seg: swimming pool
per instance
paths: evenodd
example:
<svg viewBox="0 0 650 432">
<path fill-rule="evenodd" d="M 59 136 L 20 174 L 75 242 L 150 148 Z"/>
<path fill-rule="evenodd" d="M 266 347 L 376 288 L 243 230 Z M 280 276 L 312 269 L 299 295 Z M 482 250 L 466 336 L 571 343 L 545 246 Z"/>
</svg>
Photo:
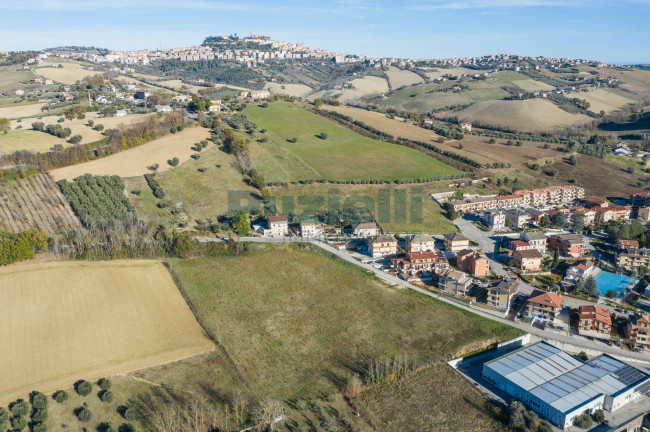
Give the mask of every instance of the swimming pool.
<svg viewBox="0 0 650 432">
<path fill-rule="evenodd" d="M 627 287 L 633 283 L 635 279 L 625 276 L 616 274 L 603 271 L 596 278 L 599 293 L 604 296 L 608 290 L 613 290 L 616 292 L 617 296 L 623 293 Z"/>
</svg>

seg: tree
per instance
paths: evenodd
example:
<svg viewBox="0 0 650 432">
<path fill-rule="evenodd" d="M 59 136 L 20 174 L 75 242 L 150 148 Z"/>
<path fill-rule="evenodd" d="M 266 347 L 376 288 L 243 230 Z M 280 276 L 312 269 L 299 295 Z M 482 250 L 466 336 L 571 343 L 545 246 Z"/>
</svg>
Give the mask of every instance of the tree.
<svg viewBox="0 0 650 432">
<path fill-rule="evenodd" d="M 281 401 L 270 399 L 261 401 L 254 414 L 254 418 L 257 424 L 257 430 L 260 432 L 268 430 L 273 431 L 275 428 L 276 424 L 282 421 L 284 416 L 284 407 Z"/>
<path fill-rule="evenodd" d="M 14 430 L 15 431 L 22 431 L 27 426 L 27 422 L 26 417 L 21 415 L 22 416 L 16 416 L 12 417 L 11 422 L 11 426 Z"/>
<path fill-rule="evenodd" d="M 319 108 L 323 105 L 323 100 L 320 98 L 315 98 L 313 102 L 314 107 L 318 109 Z"/>
<path fill-rule="evenodd" d="M 7 134 L 10 129 L 11 131 L 11 124 L 9 119 L 7 118 L 0 118 L 0 131 L 4 133 L 5 134 Z"/>
<path fill-rule="evenodd" d="M 595 410 L 592 414 L 592 419 L 597 423 L 602 423 L 605 419 L 605 415 L 603 410 L 601 409 L 597 409 L 599 410 Z"/>
<path fill-rule="evenodd" d="M 231 220 L 230 222 L 231 226 L 236 233 L 240 236 L 246 236 L 250 231 L 250 225 L 247 214 L 243 210 L 239 210 Z"/>
<path fill-rule="evenodd" d="M 327 140 L 328 136 L 327 133 L 323 132 L 321 132 L 318 137 L 323 140 Z"/>
<path fill-rule="evenodd" d="M 588 429 L 592 427 L 593 425 L 593 421 L 591 417 L 588 413 L 589 412 L 585 412 L 574 419 L 574 425 L 583 429 Z"/>
<path fill-rule="evenodd" d="M 616 297 L 616 292 L 614 290 L 610 289 L 609 291 L 608 289 L 605 295 L 607 298 L 612 299 Z"/>
<path fill-rule="evenodd" d="M 585 287 L 585 281 L 581 278 L 582 279 L 578 279 L 574 286 L 576 290 L 581 292 L 584 291 Z"/>
<path fill-rule="evenodd" d="M 584 219 L 584 215 L 580 214 L 576 214 L 574 218 L 573 223 L 573 229 L 574 233 L 579 233 L 583 231 L 585 226 Z"/>
<path fill-rule="evenodd" d="M 82 136 L 77 134 L 71 137 L 68 142 L 72 144 L 76 144 L 81 142 L 83 138 L 82 137 Z"/>
<path fill-rule="evenodd" d="M 454 208 L 449 202 L 447 205 L 447 216 L 451 221 L 458 219 L 459 216 L 457 212 Z"/>
<path fill-rule="evenodd" d="M 493 138 L 490 138 L 488 142 L 490 144 L 495 144 L 496 142 L 497 141 Z"/>
<path fill-rule="evenodd" d="M 509 406 L 509 424 L 513 429 L 518 430 L 522 430 L 526 428 L 525 419 L 524 417 L 526 410 L 522 403 L 517 401 L 513 401 Z"/>
<path fill-rule="evenodd" d="M 566 225 L 567 221 L 566 215 L 561 211 L 558 211 L 557 213 L 552 216 L 551 220 L 553 225 L 559 228 L 563 228 Z"/>
<path fill-rule="evenodd" d="M 569 158 L 569 164 L 575 166 L 577 165 L 577 157 L 575 155 L 571 155 Z"/>
<path fill-rule="evenodd" d="M 32 396 L 32 406 L 36 409 L 47 409 L 47 397 L 45 394 L 41 393 L 34 393 Z"/>
<path fill-rule="evenodd" d="M 591 275 L 587 277 L 585 281 L 585 285 L 584 289 L 586 293 L 592 296 L 598 296 L 599 292 L 598 291 L 598 286 L 596 281 L 593 275 Z"/>
<path fill-rule="evenodd" d="M 20 399 L 10 404 L 9 408 L 13 416 L 24 416 L 28 414 L 29 410 L 29 404 L 25 401 L 21 399 Z"/>
<path fill-rule="evenodd" d="M 106 378 L 102 378 L 98 381 L 97 385 L 98 384 L 100 388 L 107 391 L 111 389 L 112 385 L 112 381 L 110 379 Z"/>
<path fill-rule="evenodd" d="M 91 393 L 92 389 L 92 383 L 82 380 L 75 384 L 75 389 L 78 394 L 83 397 L 87 396 Z"/>
<path fill-rule="evenodd" d="M 168 164 L 173 167 L 176 167 L 179 163 L 179 158 L 177 157 L 171 158 L 173 159 L 168 160 Z"/>
<path fill-rule="evenodd" d="M 541 219 L 539 225 L 543 228 L 547 228 L 551 225 L 551 221 L 549 216 L 548 215 L 544 215 Z"/>
<path fill-rule="evenodd" d="M 94 129 L 101 132 L 104 128 L 105 127 L 101 124 L 98 124 L 94 126 Z"/>
<path fill-rule="evenodd" d="M 557 268 L 558 264 L 559 266 L 560 257 L 559 248 L 556 248 L 554 252 L 552 266 L 554 267 L 552 268 Z"/>
<path fill-rule="evenodd" d="M 67 392 L 63 390 L 58 390 L 60 391 L 56 391 L 53 395 L 53 398 L 56 402 L 61 403 L 65 402 L 68 398 L 69 396 Z"/>
<path fill-rule="evenodd" d="M 633 174 L 635 170 L 633 166 L 629 166 L 626 170 L 628 174 Z M 6 134 L 6 131 L 5 132 Z"/>
<path fill-rule="evenodd" d="M 253 170 L 251 174 L 251 184 L 256 188 L 259 190 L 263 190 L 267 185 L 267 184 L 266 180 L 262 174 L 255 170 Z"/>
<path fill-rule="evenodd" d="M 114 397 L 112 392 L 107 390 L 105 390 L 101 392 L 101 394 L 100 398 L 103 402 L 107 403 L 111 403 L 112 402 Z"/>
<path fill-rule="evenodd" d="M 582 361 L 584 362 L 588 360 L 588 358 L 587 354 L 583 351 L 582 351 L 578 354 L 578 358 Z"/>
<path fill-rule="evenodd" d="M 77 413 L 77 416 L 79 420 L 83 422 L 87 422 L 91 420 L 93 415 L 91 411 L 85 408 L 81 408 Z"/>
</svg>

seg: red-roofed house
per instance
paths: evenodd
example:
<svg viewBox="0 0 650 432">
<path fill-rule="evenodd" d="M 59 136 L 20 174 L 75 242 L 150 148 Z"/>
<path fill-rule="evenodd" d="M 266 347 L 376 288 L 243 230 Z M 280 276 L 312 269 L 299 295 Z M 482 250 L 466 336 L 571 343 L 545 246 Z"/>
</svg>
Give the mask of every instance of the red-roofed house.
<svg viewBox="0 0 650 432">
<path fill-rule="evenodd" d="M 507 248 L 512 251 L 517 251 L 528 250 L 532 248 L 530 244 L 526 241 L 522 240 L 512 240 L 507 244 Z"/>
<path fill-rule="evenodd" d="M 557 323 L 561 312 L 564 296 L 540 290 L 534 290 L 528 299 L 526 306 L 526 311 L 527 315 L 534 319 L 540 320 L 544 322 Z"/>
<path fill-rule="evenodd" d="M 631 212 L 631 207 L 627 206 L 613 205 L 612 206 L 602 207 L 593 207 L 593 210 L 596 211 L 596 222 L 600 224 L 605 223 L 609 221 L 622 221 L 629 220 Z"/>
<path fill-rule="evenodd" d="M 536 249 L 528 249 L 514 252 L 512 256 L 515 262 L 515 266 L 523 271 L 537 271 L 541 270 L 542 263 L 543 259 L 543 255 Z"/>
<path fill-rule="evenodd" d="M 612 321 L 609 311 L 601 307 L 593 305 L 585 305 L 579 307 L 579 318 L 578 331 L 580 335 L 606 339 L 610 339 L 610 334 L 612 330 Z"/>
<path fill-rule="evenodd" d="M 288 219 L 286 215 L 277 215 L 273 216 L 268 216 L 268 225 L 270 232 L 270 237 L 279 237 L 283 236 L 288 235 Z"/>
</svg>

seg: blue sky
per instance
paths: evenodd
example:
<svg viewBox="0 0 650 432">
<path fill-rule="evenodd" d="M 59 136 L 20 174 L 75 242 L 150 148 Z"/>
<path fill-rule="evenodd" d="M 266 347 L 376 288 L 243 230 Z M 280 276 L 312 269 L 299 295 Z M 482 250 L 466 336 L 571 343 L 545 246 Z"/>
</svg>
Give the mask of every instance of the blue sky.
<svg viewBox="0 0 650 432">
<path fill-rule="evenodd" d="M 34 49 L 63 45 L 91 45 L 117 49 L 132 49 L 198 45 L 206 35 L 262 33 L 275 39 L 306 43 L 310 46 L 355 54 L 418 58 L 441 58 L 504 53 L 553 57 L 578 57 L 616 63 L 650 63 L 650 0 L 321 0 L 284 0 L 138 0 L 0 0 L 2 19 L 0 27 L 0 50 Z"/>
</svg>

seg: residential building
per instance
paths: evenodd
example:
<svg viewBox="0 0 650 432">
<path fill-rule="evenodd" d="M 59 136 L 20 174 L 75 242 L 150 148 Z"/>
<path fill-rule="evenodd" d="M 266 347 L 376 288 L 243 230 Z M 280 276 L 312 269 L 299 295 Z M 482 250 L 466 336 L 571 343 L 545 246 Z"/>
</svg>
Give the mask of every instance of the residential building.
<svg viewBox="0 0 650 432">
<path fill-rule="evenodd" d="M 546 214 L 544 211 L 533 208 L 528 208 L 525 210 L 527 214 L 528 212 L 529 218 L 529 222 L 536 225 L 539 225 L 541 221 Z"/>
<path fill-rule="evenodd" d="M 638 209 L 637 218 L 637 220 L 642 221 L 640 222 L 646 223 L 650 222 L 650 207 L 643 207 Z"/>
<path fill-rule="evenodd" d="M 267 222 L 271 237 L 280 237 L 288 235 L 289 232 L 288 227 L 288 219 L 286 215 L 277 215 L 273 216 L 269 216 Z"/>
<path fill-rule="evenodd" d="M 472 130 L 472 123 L 470 122 L 461 122 L 460 125 L 461 129 L 464 129 L 469 131 L 470 133 Z"/>
<path fill-rule="evenodd" d="M 441 271 L 438 275 L 438 286 L 440 289 L 455 295 L 463 296 L 463 297 L 467 296 L 472 285 L 472 278 L 463 272 L 451 269 L 447 269 Z"/>
<path fill-rule="evenodd" d="M 650 192 L 640 192 L 632 194 L 631 194 L 630 198 L 630 202 L 632 206 L 637 207 L 650 207 Z"/>
<path fill-rule="evenodd" d="M 549 250 L 553 252 L 559 248 L 561 254 L 570 257 L 582 257 L 587 251 L 587 246 L 581 234 L 560 234 L 551 236 L 549 240 Z"/>
<path fill-rule="evenodd" d="M 620 249 L 635 248 L 639 248 L 639 242 L 635 240 L 634 240 L 617 239 L 616 244 L 617 248 Z"/>
<path fill-rule="evenodd" d="M 173 111 L 173 109 L 169 106 L 157 106 L 156 109 L 157 112 L 160 113 L 164 113 Z"/>
<path fill-rule="evenodd" d="M 544 206 L 549 204 L 568 203 L 584 198 L 584 189 L 576 186 L 552 186 L 543 189 L 527 190 L 519 190 L 514 192 L 514 194 L 522 196 L 523 206 Z"/>
<path fill-rule="evenodd" d="M 449 267 L 448 261 L 444 254 L 431 251 L 425 251 L 421 252 L 412 252 L 403 257 L 396 257 L 391 259 L 392 268 L 401 276 L 408 280 L 412 278 L 422 279 L 423 276 L 428 277 Z"/>
<path fill-rule="evenodd" d="M 136 91 L 134 95 L 135 100 L 136 99 L 145 100 L 150 96 L 150 93 L 145 91 Z"/>
<path fill-rule="evenodd" d="M 483 364 L 482 377 L 524 404 L 539 415 L 561 429 L 572 428 L 576 418 L 585 412 L 590 413 L 600 409 L 610 412 L 615 412 L 630 403 L 645 397 L 650 378 L 647 373 L 606 354 L 595 357 L 588 362 L 584 362 L 544 341 L 528 345 Z M 608 423 L 604 430 L 613 431 L 635 431 L 639 429 L 611 429 Z"/>
<path fill-rule="evenodd" d="M 605 207 L 593 207 L 592 210 L 596 212 L 595 222 L 599 224 L 604 224 L 610 221 L 625 221 L 630 219 L 631 211 L 631 207 L 628 206 L 612 205 Z"/>
<path fill-rule="evenodd" d="M 528 242 L 531 248 L 536 249 L 542 254 L 546 253 L 547 247 L 547 238 L 544 232 L 538 231 L 527 231 L 522 233 L 521 233 L 520 237 L 527 242 Z"/>
<path fill-rule="evenodd" d="M 519 289 L 519 280 L 508 280 L 504 279 L 502 280 L 497 280 L 492 282 L 488 285 L 487 304 L 493 307 L 504 309 L 508 312 L 511 304 Z"/>
<path fill-rule="evenodd" d="M 650 346 L 650 316 L 645 313 L 637 313 L 628 317 L 628 322 L 626 326 L 626 337 L 632 344 L 635 348 L 646 349 Z"/>
<path fill-rule="evenodd" d="M 445 234 L 443 237 L 444 243 L 445 248 L 455 254 L 460 251 L 465 249 L 469 249 L 470 245 L 469 239 L 459 233 L 453 233 L 449 234 Z"/>
<path fill-rule="evenodd" d="M 522 195 L 511 194 L 513 195 L 502 195 L 496 197 L 497 201 L 497 208 L 505 210 L 512 209 L 516 209 L 522 206 Z"/>
<path fill-rule="evenodd" d="M 421 234 L 417 234 L 406 237 L 406 251 L 410 253 L 411 252 L 416 252 L 435 251 L 435 241 L 433 237 L 429 235 Z"/>
<path fill-rule="evenodd" d="M 514 260 L 515 266 L 523 271 L 540 271 L 541 269 L 543 257 L 541 253 L 536 249 L 528 249 L 514 252 L 512 256 Z"/>
<path fill-rule="evenodd" d="M 595 224 L 598 213 L 592 208 L 577 207 L 573 207 L 571 210 L 572 215 L 570 216 L 573 221 L 578 215 L 582 215 L 585 226 L 590 226 Z"/>
<path fill-rule="evenodd" d="M 483 219 L 486 224 L 494 231 L 504 230 L 505 226 L 506 216 L 504 211 L 493 209 L 487 210 L 483 213 Z"/>
<path fill-rule="evenodd" d="M 322 234 L 322 228 L 316 224 L 316 222 L 312 220 L 305 220 L 300 222 L 300 232 L 302 237 L 320 237 Z"/>
<path fill-rule="evenodd" d="M 369 240 L 368 245 L 369 252 L 372 257 L 379 257 L 393 255 L 397 253 L 398 242 L 396 238 L 392 235 L 386 234 L 380 234 L 373 237 Z"/>
<path fill-rule="evenodd" d="M 519 209 L 513 209 L 506 211 L 506 219 L 511 221 L 514 227 L 519 228 L 524 228 L 529 221 L 529 217 L 527 212 L 523 210 Z"/>
<path fill-rule="evenodd" d="M 528 298 L 526 305 L 526 314 L 533 319 L 552 324 L 559 322 L 559 316 L 562 310 L 562 305 L 564 300 L 564 296 L 557 294 L 535 289 Z"/>
<path fill-rule="evenodd" d="M 459 252 L 456 256 L 456 264 L 460 271 L 469 273 L 476 277 L 488 276 L 490 273 L 490 265 L 489 260 L 485 254 L 480 251 L 476 251 L 467 249 Z"/>
<path fill-rule="evenodd" d="M 612 330 L 612 322 L 610 314 L 608 310 L 598 306 L 592 305 L 584 305 L 579 307 L 579 318 L 578 331 L 580 335 L 604 339 L 610 339 L 610 334 Z"/>
<path fill-rule="evenodd" d="M 588 197 L 583 200 L 583 203 L 586 208 L 602 207 L 606 207 L 610 204 L 609 203 L 608 201 L 602 198 L 596 197 Z"/>
<path fill-rule="evenodd" d="M 575 262 L 572 266 L 567 269 L 565 277 L 565 280 L 569 282 L 574 282 L 578 280 L 583 279 L 587 277 L 594 271 L 595 267 L 592 261 L 587 259 L 583 259 Z"/>
<path fill-rule="evenodd" d="M 506 246 L 509 250 L 514 252 L 532 249 L 531 245 L 526 241 L 522 240 L 512 240 L 508 242 Z"/>
<path fill-rule="evenodd" d="M 490 197 L 480 197 L 468 199 L 452 201 L 449 202 L 453 207 L 456 212 L 461 213 L 469 213 L 492 209 L 497 209 L 497 201 L 496 197 L 492 196 Z"/>
<path fill-rule="evenodd" d="M 117 110 L 114 116 L 117 117 L 122 117 L 127 115 L 127 111 L 125 110 Z"/>
<path fill-rule="evenodd" d="M 629 248 L 617 254 L 616 261 L 618 266 L 624 267 L 629 270 L 638 270 L 639 267 L 644 266 L 650 268 L 650 249 L 646 248 Z"/>
<path fill-rule="evenodd" d="M 250 90 L 250 97 L 253 99 L 268 99 L 271 97 L 271 93 L 269 91 L 265 90 Z"/>
<path fill-rule="evenodd" d="M 354 235 L 361 237 L 368 237 L 375 236 L 379 234 L 379 229 L 378 225 L 374 222 L 363 222 L 361 223 L 357 223 L 352 225 Z"/>
</svg>

